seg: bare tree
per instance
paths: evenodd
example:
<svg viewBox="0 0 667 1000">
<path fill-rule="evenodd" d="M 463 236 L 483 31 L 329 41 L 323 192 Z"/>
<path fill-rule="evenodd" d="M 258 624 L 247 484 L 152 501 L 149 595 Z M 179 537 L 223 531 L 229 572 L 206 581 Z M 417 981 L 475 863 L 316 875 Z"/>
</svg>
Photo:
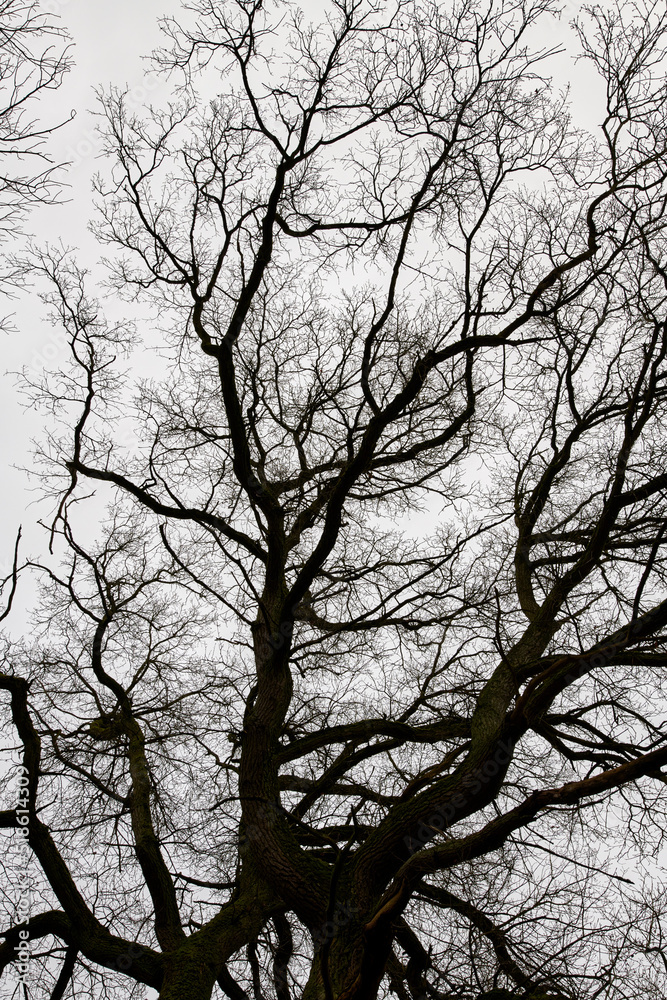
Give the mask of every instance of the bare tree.
<svg viewBox="0 0 667 1000">
<path fill-rule="evenodd" d="M 61 85 L 63 77 L 70 67 L 70 53 L 65 43 L 66 35 L 56 18 L 41 10 L 38 0 L 0 0 L 0 239 L 16 236 L 29 210 L 38 204 L 51 203 L 58 195 L 61 185 L 55 175 L 58 168 L 45 146 L 46 139 L 61 125 L 45 125 L 33 115 L 33 104 Z"/>
<path fill-rule="evenodd" d="M 492 0 L 489 5 L 331 0 L 319 26 L 287 3 L 193 1 L 186 26 L 165 23 L 169 44 L 156 58 L 176 82 L 170 107 L 129 114 L 121 91 L 104 100 L 112 175 L 99 180 L 100 238 L 115 249 L 114 288 L 157 305 L 154 323 L 111 321 L 85 291 L 85 275 L 65 253 L 43 252 L 33 263 L 50 281 L 49 301 L 72 346 L 71 365 L 35 389 L 60 420 L 43 454 L 56 504 L 34 633 L 7 653 L 0 684 L 10 697 L 8 724 L 19 740 L 39 904 L 31 914 L 32 966 L 53 996 L 143 996 L 146 983 L 168 1000 L 227 997 L 324 1000 L 509 998 L 656 998 L 665 996 L 664 898 L 641 867 L 663 846 L 667 735 L 664 731 L 667 345 L 665 48 L 667 15 L 657 3 L 588 12 L 576 30 L 607 110 L 595 136 L 576 128 L 545 73 L 552 51 L 539 48 L 558 8 L 551 0 Z M 0 824 L 11 833 L 23 821 L 9 791 Z M 5 929 L 0 961 L 9 968 L 21 926 Z"/>
</svg>

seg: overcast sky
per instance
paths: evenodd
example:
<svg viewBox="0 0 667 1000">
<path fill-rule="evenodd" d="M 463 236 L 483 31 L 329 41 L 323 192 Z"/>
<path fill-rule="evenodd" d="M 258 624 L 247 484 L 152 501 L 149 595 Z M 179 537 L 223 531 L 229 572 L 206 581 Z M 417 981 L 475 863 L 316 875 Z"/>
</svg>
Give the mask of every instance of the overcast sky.
<svg viewBox="0 0 667 1000">
<path fill-rule="evenodd" d="M 63 240 L 67 244 L 81 248 L 84 264 L 95 252 L 95 242 L 86 229 L 91 212 L 91 178 L 96 169 L 97 144 L 93 131 L 94 90 L 101 85 L 128 86 L 134 102 L 160 96 L 155 80 L 142 60 L 161 40 L 156 19 L 180 10 L 180 0 L 116 0 L 112 3 L 100 3 L 95 0 L 46 0 L 44 8 L 58 14 L 72 38 L 75 65 L 51 103 L 43 102 L 39 115 L 46 124 L 75 111 L 77 116 L 48 143 L 55 160 L 73 162 L 67 173 L 66 204 L 34 212 L 25 227 L 40 242 Z M 14 332 L 2 336 L 3 362 L 0 396 L 0 422 L 5 431 L 0 437 L 0 576 L 9 572 L 16 528 L 22 523 L 24 532 L 23 556 L 36 556 L 44 547 L 44 536 L 35 526 L 36 517 L 47 509 L 30 505 L 39 494 L 36 482 L 14 466 L 29 467 L 33 464 L 31 439 L 44 437 L 44 416 L 25 409 L 17 389 L 15 372 L 26 366 L 38 372 L 44 361 L 48 362 L 58 347 L 57 333 L 44 321 L 45 310 L 32 289 L 15 302 L 0 301 L 0 316 L 14 311 Z M 24 578 L 11 621 L 11 632 L 19 635 L 25 626 L 26 611 L 34 597 L 34 581 Z M 147 1000 L 158 994 L 146 988 Z"/>
<path fill-rule="evenodd" d="M 99 148 L 94 132 L 94 88 L 111 84 L 129 87 L 130 101 L 138 106 L 147 100 L 157 101 L 166 93 L 143 60 L 160 41 L 157 18 L 178 13 L 181 0 L 116 0 L 102 4 L 96 0 L 47 0 L 43 6 L 59 14 L 72 39 L 75 65 L 51 105 L 44 103 L 43 121 L 56 121 L 55 114 L 67 115 L 72 108 L 77 116 L 52 139 L 51 148 L 55 159 L 72 162 L 67 175 L 69 203 L 35 212 L 27 225 L 40 242 L 61 240 L 80 249 L 84 264 L 96 256 L 95 242 L 86 229 L 91 213 L 91 178 L 97 167 Z M 3 488 L 0 492 L 0 576 L 8 572 L 16 529 L 22 521 L 25 533 L 24 555 L 36 555 L 44 542 L 33 525 L 41 509 L 28 506 L 38 494 L 37 484 L 13 466 L 31 466 L 30 438 L 43 437 L 44 416 L 23 409 L 12 373 L 26 366 L 38 371 L 59 350 L 57 334 L 44 319 L 44 309 L 32 291 L 13 303 L 0 302 L 0 315 L 14 310 L 16 332 L 3 336 L 4 370 L 0 400 L 0 419 L 6 432 L 0 436 L 0 466 Z M 593 96 L 588 97 L 586 74 L 566 57 L 559 64 L 559 85 L 571 78 L 578 120 L 584 121 L 588 112 L 595 119 Z M 23 609 L 32 592 L 29 585 L 23 589 L 15 620 L 19 628 L 25 619 Z M 552 24 L 555 32 L 544 40 L 547 44 L 568 43 L 565 28 L 559 32 Z M 580 4 L 572 0 L 566 13 L 572 16 Z"/>
<path fill-rule="evenodd" d="M 178 13 L 181 0 L 116 0 L 112 3 L 100 3 L 93 0 L 44 0 L 44 7 L 59 14 L 72 39 L 75 66 L 51 101 L 43 101 L 39 111 L 46 123 L 75 111 L 76 117 L 51 138 L 50 147 L 56 160 L 72 162 L 66 174 L 68 203 L 34 212 L 27 226 L 40 242 L 63 240 L 68 245 L 78 247 L 83 263 L 93 262 L 98 253 L 94 239 L 86 229 L 92 212 L 91 179 L 99 165 L 99 144 L 94 131 L 95 88 L 112 84 L 129 87 L 129 103 L 139 106 L 148 100 L 158 103 L 167 93 L 166 85 L 158 81 L 143 58 L 161 41 L 157 18 Z M 3 337 L 4 372 L 0 400 L 0 418 L 8 433 L 0 436 L 0 464 L 4 487 L 0 493 L 0 518 L 4 529 L 0 536 L 0 574 L 8 573 L 16 528 L 23 521 L 25 535 L 24 554 L 35 554 L 44 542 L 34 525 L 38 511 L 44 516 L 47 509 L 28 506 L 38 496 L 37 484 L 15 467 L 32 465 L 30 438 L 43 437 L 44 417 L 23 407 L 13 373 L 25 366 L 38 371 L 58 353 L 58 333 L 45 322 L 45 310 L 33 290 L 13 303 L 0 302 L 0 316 L 14 310 L 16 332 Z M 595 119 L 592 100 L 585 96 L 586 78 L 567 55 L 557 63 L 558 86 L 571 79 L 578 120 L 585 120 L 589 111 Z M 547 45 L 563 43 L 572 51 L 566 28 L 551 24 L 543 42 Z M 577 11 L 579 0 L 573 0 L 567 6 L 564 22 Z M 314 13 L 319 3 L 302 4 L 307 13 Z"/>
<path fill-rule="evenodd" d="M 51 101 L 41 101 L 40 116 L 46 124 L 75 111 L 77 115 L 48 142 L 55 160 L 72 162 L 65 175 L 69 186 L 64 193 L 68 203 L 34 212 L 26 227 L 40 242 L 61 240 L 80 249 L 86 262 L 95 252 L 95 244 L 86 227 L 91 213 L 91 178 L 98 166 L 99 145 L 94 133 L 94 88 L 113 84 L 130 87 L 130 99 L 137 104 L 160 96 L 160 88 L 143 59 L 160 41 L 157 18 L 178 12 L 181 0 L 116 0 L 112 3 L 100 3 L 93 0 L 45 0 L 44 8 L 58 14 L 72 38 L 75 65 Z M 25 536 L 24 553 L 35 552 L 42 540 L 32 526 L 37 511 L 29 506 L 36 496 L 26 474 L 12 467 L 31 465 L 31 438 L 41 435 L 43 416 L 24 409 L 17 389 L 15 372 L 26 366 L 38 371 L 57 349 L 57 333 L 44 321 L 45 310 L 33 291 L 12 302 L 0 301 L 1 316 L 13 311 L 15 332 L 3 336 L 3 364 L 0 418 L 8 432 L 0 436 L 0 464 L 3 488 L 0 492 L 0 574 L 8 573 L 16 528 L 23 522 Z"/>
</svg>

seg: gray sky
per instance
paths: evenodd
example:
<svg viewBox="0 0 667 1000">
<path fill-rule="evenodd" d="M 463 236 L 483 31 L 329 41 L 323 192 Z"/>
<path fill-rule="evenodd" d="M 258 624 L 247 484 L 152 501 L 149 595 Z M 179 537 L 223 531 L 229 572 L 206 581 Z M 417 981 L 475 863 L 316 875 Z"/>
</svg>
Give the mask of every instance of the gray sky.
<svg viewBox="0 0 667 1000">
<path fill-rule="evenodd" d="M 91 178 L 98 166 L 99 145 L 94 133 L 94 88 L 114 84 L 129 87 L 129 101 L 140 106 L 148 100 L 158 101 L 166 91 L 142 60 L 161 41 L 156 19 L 179 12 L 181 0 L 115 0 L 111 3 L 94 0 L 45 0 L 44 6 L 60 16 L 73 41 L 75 66 L 51 104 L 44 102 L 43 119 L 48 122 L 75 109 L 77 117 L 59 132 L 50 145 L 54 158 L 73 162 L 67 173 L 69 203 L 35 212 L 27 225 L 40 242 L 61 240 L 80 249 L 83 263 L 96 259 L 96 244 L 86 227 L 92 213 Z M 38 495 L 37 483 L 12 466 L 32 466 L 31 439 L 44 437 L 44 416 L 24 410 L 16 387 L 16 375 L 1 373 L 0 416 L 5 433 L 0 436 L 0 474 L 3 478 L 0 493 L 0 576 L 8 572 L 16 529 L 22 521 L 25 534 L 24 555 L 36 555 L 44 545 L 42 534 L 32 526 L 39 512 L 46 515 L 46 508 L 29 507 Z M 6 335 L 3 341 L 3 371 L 14 372 L 26 366 L 38 373 L 44 364 L 57 363 L 58 352 L 62 350 L 57 334 L 44 319 L 45 309 L 32 291 L 11 303 L 0 302 L 0 315 L 14 310 L 16 332 Z M 598 114 L 590 81 L 583 66 L 575 67 L 567 56 L 558 63 L 558 85 L 571 81 L 577 121 L 593 126 Z M 24 619 L 23 608 L 33 592 L 28 584 L 20 593 L 14 632 Z M 553 25 L 553 35 L 544 38 L 545 44 L 568 44 L 567 30 Z M 564 19 L 576 13 L 579 0 L 570 0 Z M 316 5 L 304 3 L 306 11 Z"/>
<path fill-rule="evenodd" d="M 151 71 L 144 59 L 161 40 L 157 18 L 179 13 L 181 0 L 115 0 L 114 4 L 83 0 L 43 0 L 46 9 L 58 14 L 73 40 L 75 66 L 60 89 L 50 100 L 43 100 L 40 111 L 46 123 L 68 115 L 73 108 L 77 116 L 50 139 L 50 147 L 56 160 L 72 162 L 66 173 L 68 203 L 34 212 L 27 226 L 40 243 L 62 241 L 79 249 L 79 259 L 89 265 L 100 253 L 86 226 L 92 214 L 91 178 L 100 165 L 94 115 L 95 88 L 112 84 L 129 87 L 129 103 L 139 107 L 147 101 L 159 102 L 168 89 Z M 31 526 L 39 509 L 45 516 L 46 508 L 28 507 L 39 494 L 24 472 L 12 466 L 31 466 L 31 438 L 43 437 L 44 417 L 23 407 L 13 374 L 2 374 L 2 390 L 0 394 L 0 419 L 9 432 L 0 436 L 0 465 L 3 489 L 0 493 L 0 518 L 4 529 L 0 536 L 0 574 L 8 572 L 16 527 L 23 521 L 25 537 L 24 552 L 35 552 L 43 543 L 43 536 Z M 57 332 L 45 321 L 45 310 L 33 291 L 10 304 L 0 302 L 0 316 L 14 310 L 16 331 L 3 341 L 4 371 L 11 373 L 27 366 L 36 372 L 55 360 L 62 349 Z M 571 80 L 578 120 L 594 126 L 596 116 L 591 99 L 580 100 L 588 81 L 584 66 L 576 67 L 567 55 L 556 64 L 558 87 Z M 564 24 L 577 12 L 580 0 L 569 0 L 561 26 L 551 23 L 544 45 L 562 44 L 571 49 L 572 41 Z M 302 4 L 306 13 L 315 14 L 320 1 Z"/>
<path fill-rule="evenodd" d="M 86 229 L 92 212 L 91 179 L 99 164 L 99 146 L 94 131 L 94 88 L 111 84 L 130 87 L 130 99 L 137 105 L 159 97 L 162 87 L 142 59 L 161 41 L 157 18 L 178 12 L 181 0 L 117 0 L 112 4 L 86 0 L 44 0 L 44 8 L 58 14 L 72 38 L 75 65 L 56 94 L 41 103 L 39 114 L 45 124 L 67 117 L 73 108 L 77 116 L 49 140 L 49 147 L 56 161 L 72 161 L 66 176 L 65 204 L 34 211 L 25 228 L 40 243 L 62 241 L 80 249 L 83 262 L 96 258 L 96 243 Z M 0 538 L 0 573 L 3 577 L 9 570 L 16 528 L 23 522 L 24 534 L 23 553 L 36 554 L 44 538 L 32 525 L 40 508 L 30 506 L 38 494 L 26 474 L 13 466 L 32 466 L 31 439 L 43 436 L 44 417 L 24 408 L 13 373 L 26 366 L 38 373 L 45 363 L 54 362 L 60 349 L 57 332 L 45 321 L 45 309 L 33 290 L 11 302 L 0 300 L 0 316 L 13 312 L 14 332 L 3 336 L 3 365 L 0 398 L 0 419 L 7 433 L 0 435 L 0 523 L 4 526 Z"/>
<path fill-rule="evenodd" d="M 96 257 L 96 243 L 86 229 L 92 211 L 91 180 L 100 162 L 95 160 L 99 149 L 94 133 L 94 88 L 111 84 L 130 87 L 130 98 L 138 105 L 161 94 L 143 59 L 161 39 L 156 19 L 180 10 L 180 0 L 116 0 L 112 3 L 100 3 L 95 0 L 45 0 L 44 7 L 60 16 L 73 41 L 75 66 L 51 101 L 42 101 L 39 114 L 44 123 L 65 119 L 74 108 L 76 117 L 50 140 L 49 146 L 55 161 L 73 161 L 67 172 L 66 204 L 33 212 L 25 227 L 38 243 L 62 241 L 81 250 L 80 259 L 85 265 Z M 45 321 L 45 308 L 32 290 L 12 301 L 0 300 L 0 316 L 14 312 L 13 332 L 2 335 L 3 362 L 0 387 L 0 469 L 0 577 L 9 573 L 17 525 L 23 524 L 22 556 L 37 556 L 45 547 L 45 535 L 34 525 L 38 515 L 46 516 L 47 507 L 32 505 L 39 495 L 38 483 L 19 468 L 33 466 L 32 439 L 44 439 L 45 416 L 25 408 L 17 388 L 16 372 L 25 366 L 37 373 L 46 365 L 56 364 L 62 345 L 55 330 Z M 22 580 L 14 612 L 6 624 L 15 636 L 25 630 L 26 612 L 35 596 L 34 582 L 27 577 Z M 149 1000 L 158 994 L 147 988 L 145 995 Z"/>
<path fill-rule="evenodd" d="M 181 0 L 114 0 L 113 4 L 90 0 L 43 0 L 43 8 L 59 15 L 72 40 L 75 65 L 58 92 L 42 100 L 39 112 L 44 124 L 64 119 L 75 109 L 76 117 L 49 139 L 49 147 L 56 160 L 72 162 L 66 173 L 65 204 L 35 211 L 27 224 L 39 243 L 62 241 L 79 250 L 79 260 L 88 265 L 96 260 L 100 251 L 86 227 L 93 213 L 90 179 L 100 166 L 99 141 L 95 133 L 95 88 L 112 84 L 129 88 L 128 103 L 138 108 L 148 101 L 160 103 L 168 91 L 143 59 L 161 40 L 157 18 L 179 14 Z M 54 363 L 63 349 L 56 330 L 45 320 L 45 309 L 32 289 L 12 302 L 0 299 L 0 317 L 13 311 L 15 331 L 3 337 L 3 367 L 0 371 L 0 419 L 7 433 L 0 435 L 0 518 L 4 529 L 0 534 L 0 576 L 9 571 L 16 528 L 23 521 L 25 535 L 24 552 L 35 552 L 43 545 L 43 536 L 31 526 L 39 510 L 28 506 L 39 494 L 24 472 L 13 466 L 32 466 L 31 439 L 43 437 L 44 417 L 30 409 L 26 411 L 16 387 L 15 372 L 26 366 L 36 373 Z M 554 63 L 556 87 L 571 83 L 575 120 L 593 128 L 599 117 L 597 91 L 584 64 L 575 65 L 567 52 Z M 565 25 L 581 6 L 581 0 L 567 0 L 561 25 L 554 21 L 546 25 L 543 44 L 549 46 L 561 44 L 571 53 L 574 42 Z M 323 0 L 302 0 L 306 15 L 316 15 Z"/>
</svg>

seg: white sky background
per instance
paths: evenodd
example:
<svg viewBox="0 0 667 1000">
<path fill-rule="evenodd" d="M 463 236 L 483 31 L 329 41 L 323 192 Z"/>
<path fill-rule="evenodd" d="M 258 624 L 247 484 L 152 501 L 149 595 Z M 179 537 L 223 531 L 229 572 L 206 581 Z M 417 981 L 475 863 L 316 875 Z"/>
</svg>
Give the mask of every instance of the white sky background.
<svg viewBox="0 0 667 1000">
<path fill-rule="evenodd" d="M 48 140 L 48 148 L 56 162 L 72 162 L 63 175 L 67 184 L 61 205 L 46 207 L 33 212 L 25 227 L 38 244 L 61 241 L 80 250 L 79 260 L 87 266 L 98 256 L 98 245 L 86 228 L 92 215 L 91 180 L 99 167 L 99 140 L 95 135 L 95 88 L 112 84 L 130 89 L 130 101 L 136 105 L 159 98 L 166 90 L 143 59 L 162 40 L 157 18 L 178 12 L 181 0 L 115 0 L 111 3 L 101 3 L 96 0 L 44 0 L 44 8 L 57 13 L 72 39 L 74 66 L 57 93 L 46 96 L 35 110 L 44 125 L 63 120 L 74 110 L 77 116 Z M 9 302 L 0 298 L 0 315 L 13 314 L 14 331 L 2 337 L 2 368 L 0 390 L 0 454 L 0 577 L 10 571 L 14 539 L 19 524 L 23 525 L 22 555 L 37 555 L 44 547 L 44 534 L 34 527 L 37 517 L 47 513 L 46 507 L 33 504 L 39 495 L 39 484 L 15 466 L 32 467 L 32 440 L 43 437 L 44 415 L 27 409 L 18 389 L 16 373 L 25 366 L 38 373 L 46 363 L 57 365 L 57 332 L 46 322 L 46 310 L 33 288 Z M 21 597 L 33 590 L 29 585 L 20 589 L 13 625 L 24 618 Z"/>
<path fill-rule="evenodd" d="M 89 267 L 102 251 L 86 228 L 93 213 L 91 178 L 100 167 L 99 142 L 95 135 L 95 88 L 112 84 L 129 88 L 129 103 L 138 107 L 148 100 L 158 104 L 168 95 L 169 85 L 158 80 L 144 59 L 162 40 L 157 18 L 180 13 L 180 0 L 118 0 L 102 3 L 97 0 L 44 0 L 44 8 L 57 13 L 72 39 L 75 65 L 56 94 L 42 101 L 39 111 L 44 124 L 58 120 L 74 109 L 77 116 L 48 141 L 55 160 L 72 162 L 65 174 L 67 204 L 36 210 L 25 227 L 39 243 L 62 241 L 79 250 L 79 260 Z M 48 516 L 47 507 L 33 503 L 39 497 L 39 483 L 15 466 L 29 467 L 33 464 L 31 440 L 43 438 L 44 416 L 24 406 L 14 373 L 26 366 L 37 372 L 47 363 L 57 364 L 57 332 L 46 323 L 46 311 L 33 288 L 10 304 L 0 299 L 0 316 L 13 311 L 15 331 L 3 337 L 0 395 L 0 425 L 6 430 L 0 437 L 0 577 L 9 572 L 16 530 L 21 522 L 24 530 L 23 555 L 37 556 L 45 543 L 45 535 L 34 527 L 38 516 Z M 594 129 L 599 116 L 589 71 L 573 62 L 573 38 L 566 23 L 580 8 L 580 0 L 568 0 L 561 22 L 544 22 L 544 46 L 563 45 L 567 53 L 553 62 L 556 89 L 571 81 L 575 120 Z M 12 632 L 24 619 L 24 607 L 33 588 L 26 582 L 18 599 Z M 315 18 L 324 5 L 321 0 L 304 0 L 301 7 Z"/>
<path fill-rule="evenodd" d="M 146 100 L 158 103 L 168 94 L 168 85 L 158 83 L 143 60 L 162 39 L 156 22 L 160 16 L 178 15 L 181 0 L 51 0 L 43 6 L 58 13 L 73 42 L 74 67 L 53 99 L 42 103 L 40 118 L 47 124 L 76 110 L 76 118 L 50 139 L 49 146 L 56 160 L 73 161 L 66 173 L 68 203 L 35 211 L 25 227 L 39 243 L 59 241 L 80 249 L 80 261 L 89 267 L 101 251 L 86 227 L 93 213 L 91 179 L 100 164 L 95 155 L 100 151 L 94 135 L 94 88 L 112 83 L 130 89 L 130 102 L 138 106 Z M 35 527 L 36 517 L 48 514 L 46 506 L 32 503 L 39 497 L 39 483 L 14 466 L 32 466 L 31 440 L 44 437 L 44 416 L 24 408 L 14 373 L 26 365 L 39 372 L 44 360 L 53 361 L 57 333 L 45 322 L 45 309 L 32 289 L 9 303 L 0 298 L 0 316 L 13 311 L 15 331 L 1 336 L 3 365 L 0 373 L 0 471 L 0 577 L 9 572 L 16 529 L 21 522 L 24 530 L 23 556 L 37 556 L 45 550 L 45 534 Z M 563 44 L 567 52 L 552 64 L 557 89 L 569 80 L 575 121 L 593 129 L 601 117 L 600 89 L 583 64 L 575 65 L 572 59 L 574 41 L 566 22 L 577 13 L 581 0 L 571 0 L 565 7 L 562 22 L 545 22 L 543 45 Z M 20 591 L 11 631 L 20 632 L 34 587 L 26 580 Z M 303 1 L 305 11 L 314 15 L 323 3 Z"/>
<path fill-rule="evenodd" d="M 77 116 L 48 140 L 48 148 L 56 162 L 72 161 L 65 172 L 64 204 L 41 208 L 33 213 L 25 227 L 38 244 L 62 242 L 77 249 L 78 262 L 90 268 L 107 248 L 99 247 L 87 227 L 93 215 L 92 176 L 101 168 L 99 139 L 95 133 L 95 89 L 112 84 L 129 90 L 128 105 L 138 107 L 149 101 L 159 105 L 168 98 L 170 85 L 156 78 L 145 58 L 163 41 L 157 18 L 179 15 L 181 0 L 43 0 L 44 9 L 57 13 L 72 38 L 74 66 L 55 95 L 47 95 L 35 109 L 44 126 L 67 118 L 73 108 Z M 63 356 L 62 333 L 48 324 L 47 311 L 32 287 L 11 301 L 0 296 L 0 317 L 13 313 L 13 332 L 0 335 L 2 364 L 0 371 L 0 512 L 0 579 L 10 572 L 15 536 L 19 524 L 23 525 L 22 558 L 45 555 L 47 536 L 36 524 L 39 517 L 49 519 L 52 504 L 38 503 L 41 491 L 37 477 L 30 478 L 24 469 L 34 467 L 33 441 L 43 440 L 49 424 L 44 414 L 27 407 L 19 390 L 17 372 L 25 367 L 38 374 L 45 367 L 56 367 Z M 584 63 L 574 64 L 574 38 L 567 24 L 580 8 L 580 0 L 568 0 L 561 21 L 545 20 L 538 42 L 546 47 L 561 45 L 567 50 L 551 64 L 556 90 L 570 82 L 575 122 L 594 129 L 601 117 L 600 86 Z M 35 581 L 26 576 L 21 580 L 14 610 L 5 624 L 16 637 L 26 630 L 27 610 L 35 600 Z M 326 5 L 325 0 L 302 0 L 301 7 L 315 19 Z M 132 315 L 132 307 L 112 305 L 114 316 Z M 94 296 L 101 293 L 91 284 L 87 291 Z M 151 322 L 144 310 L 142 322 Z M 420 531 L 416 521 L 409 530 Z"/>
</svg>

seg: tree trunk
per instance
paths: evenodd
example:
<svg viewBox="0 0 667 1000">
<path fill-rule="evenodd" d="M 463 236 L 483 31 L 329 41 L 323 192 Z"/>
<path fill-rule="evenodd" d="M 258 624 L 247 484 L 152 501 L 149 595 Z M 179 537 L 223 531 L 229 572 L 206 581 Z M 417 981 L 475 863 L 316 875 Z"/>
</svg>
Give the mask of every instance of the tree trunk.
<svg viewBox="0 0 667 1000">
<path fill-rule="evenodd" d="M 183 948 L 165 958 L 165 973 L 158 1000 L 210 1000 L 217 977 L 217 970 L 211 956 L 204 953 L 202 949 Z"/>
</svg>

